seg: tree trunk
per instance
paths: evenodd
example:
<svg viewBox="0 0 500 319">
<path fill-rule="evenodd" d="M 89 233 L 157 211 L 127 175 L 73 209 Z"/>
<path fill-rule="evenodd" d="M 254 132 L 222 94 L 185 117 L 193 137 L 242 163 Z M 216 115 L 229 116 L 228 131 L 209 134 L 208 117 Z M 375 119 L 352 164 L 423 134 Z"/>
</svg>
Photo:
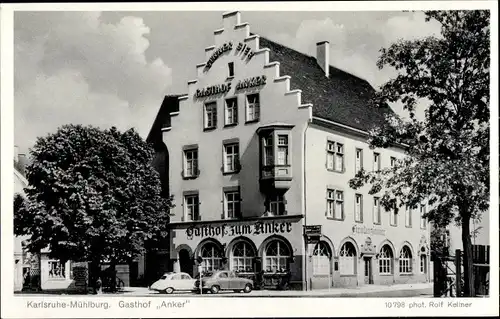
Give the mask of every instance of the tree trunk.
<svg viewBox="0 0 500 319">
<path fill-rule="evenodd" d="M 93 293 L 96 294 L 102 292 L 102 284 L 101 267 L 100 260 L 96 259 L 98 260 L 95 260 L 91 261 L 90 266 L 90 285 L 93 289 Z"/>
<path fill-rule="evenodd" d="M 472 247 L 472 243 L 470 233 L 470 216 L 468 212 L 464 212 L 462 215 L 462 232 L 463 254 L 463 263 L 464 269 L 463 273 L 464 281 L 464 285 L 463 289 L 464 297 L 475 297 L 474 286 L 474 276 Z"/>
</svg>

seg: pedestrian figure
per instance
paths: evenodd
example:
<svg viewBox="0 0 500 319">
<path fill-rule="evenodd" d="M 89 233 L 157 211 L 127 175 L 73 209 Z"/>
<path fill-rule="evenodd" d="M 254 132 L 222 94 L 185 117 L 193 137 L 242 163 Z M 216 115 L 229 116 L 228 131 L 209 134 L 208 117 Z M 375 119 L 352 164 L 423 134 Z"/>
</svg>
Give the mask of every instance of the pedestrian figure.
<svg viewBox="0 0 500 319">
<path fill-rule="evenodd" d="M 100 277 L 99 276 L 97 280 L 96 281 L 96 285 L 95 283 L 96 289 L 96 294 L 102 294 L 102 281 Z"/>
</svg>

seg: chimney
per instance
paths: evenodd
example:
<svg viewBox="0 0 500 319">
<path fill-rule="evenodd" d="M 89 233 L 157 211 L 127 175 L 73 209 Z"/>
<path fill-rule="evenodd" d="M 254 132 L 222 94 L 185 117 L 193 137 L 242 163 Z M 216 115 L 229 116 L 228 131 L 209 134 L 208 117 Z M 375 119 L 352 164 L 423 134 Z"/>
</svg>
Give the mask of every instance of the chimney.
<svg viewBox="0 0 500 319">
<path fill-rule="evenodd" d="M 330 66 L 329 61 L 329 42 L 327 41 L 321 41 L 316 44 L 317 48 L 316 58 L 317 62 L 324 72 L 326 77 L 329 77 L 329 70 Z"/>
</svg>

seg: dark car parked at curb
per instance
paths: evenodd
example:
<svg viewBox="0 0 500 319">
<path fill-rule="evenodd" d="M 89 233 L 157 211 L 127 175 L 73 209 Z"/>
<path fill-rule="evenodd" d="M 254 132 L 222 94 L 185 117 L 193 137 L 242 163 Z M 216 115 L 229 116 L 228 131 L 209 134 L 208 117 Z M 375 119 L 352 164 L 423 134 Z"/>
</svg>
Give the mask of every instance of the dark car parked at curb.
<svg viewBox="0 0 500 319">
<path fill-rule="evenodd" d="M 252 291 L 254 284 L 252 280 L 238 276 L 235 272 L 231 271 L 218 271 L 211 274 L 206 275 L 206 277 L 202 277 L 202 285 L 203 293 L 208 292 L 215 294 L 222 290 L 231 290 L 237 292 L 243 292 L 248 293 Z M 200 292 L 200 281 L 198 278 L 195 283 L 196 292 Z"/>
</svg>

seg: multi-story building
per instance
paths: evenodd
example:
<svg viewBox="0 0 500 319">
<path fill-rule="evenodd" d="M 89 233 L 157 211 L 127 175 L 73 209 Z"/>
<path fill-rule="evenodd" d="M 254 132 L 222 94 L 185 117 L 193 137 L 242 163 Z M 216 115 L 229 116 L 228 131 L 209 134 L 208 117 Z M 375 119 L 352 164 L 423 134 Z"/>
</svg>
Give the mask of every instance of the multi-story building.
<svg viewBox="0 0 500 319">
<path fill-rule="evenodd" d="M 429 228 L 421 215 L 426 209 L 425 203 L 418 209 L 397 214 L 384 211 L 380 204 L 381 194 L 369 195 L 368 186 L 355 191 L 348 186 L 358 169 L 376 170 L 391 165 L 404 156 L 404 150 L 397 146 L 386 149 L 369 149 L 367 141 L 368 129 L 381 123 L 391 108 L 369 108 L 369 100 L 374 90 L 366 81 L 329 65 L 329 42 L 317 43 L 317 57 L 308 56 L 251 33 L 248 23 L 241 23 L 239 11 L 223 14 L 223 28 L 214 31 L 214 45 L 205 49 L 206 61 L 196 66 L 197 78 L 188 82 L 186 95 L 166 97 L 148 139 L 156 136 L 157 151 L 166 159 L 170 194 L 174 196 L 176 207 L 172 210 L 169 254 L 172 262 L 167 267 L 198 275 L 198 259 L 203 272 L 227 268 L 251 277 L 262 272 L 267 286 L 276 285 L 280 276 L 289 273 L 291 284 L 301 289 L 378 284 L 425 282 L 429 280 Z"/>
</svg>

